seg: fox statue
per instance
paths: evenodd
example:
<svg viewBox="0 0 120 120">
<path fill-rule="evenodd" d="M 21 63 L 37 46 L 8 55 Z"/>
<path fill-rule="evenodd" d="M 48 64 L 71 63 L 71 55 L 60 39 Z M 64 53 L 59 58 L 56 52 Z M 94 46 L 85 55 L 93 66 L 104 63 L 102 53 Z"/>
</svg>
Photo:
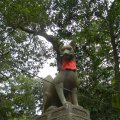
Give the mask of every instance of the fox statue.
<svg viewBox="0 0 120 120">
<path fill-rule="evenodd" d="M 44 95 L 43 100 L 44 101 L 43 106 L 43 112 L 47 111 L 50 107 L 51 108 L 59 107 L 68 103 L 70 103 L 74 105 L 78 106 L 77 91 L 77 87 L 79 80 L 78 78 L 76 65 L 75 54 L 73 47 L 71 45 L 68 45 L 60 47 L 61 61 L 61 65 L 60 72 L 56 75 L 57 76 L 53 79 L 50 75 L 46 77 L 44 82 L 43 83 L 43 91 Z"/>
</svg>

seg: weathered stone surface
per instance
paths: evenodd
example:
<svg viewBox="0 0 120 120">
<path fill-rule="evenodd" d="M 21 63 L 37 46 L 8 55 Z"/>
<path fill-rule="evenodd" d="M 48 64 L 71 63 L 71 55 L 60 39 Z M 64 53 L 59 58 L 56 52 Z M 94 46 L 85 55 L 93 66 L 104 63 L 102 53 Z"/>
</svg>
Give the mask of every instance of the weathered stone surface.
<svg viewBox="0 0 120 120">
<path fill-rule="evenodd" d="M 66 104 L 68 105 L 65 105 L 61 107 L 57 108 L 53 110 L 51 110 L 47 112 L 44 113 L 35 120 L 90 120 L 90 118 L 89 111 L 79 106 L 78 107 L 70 104 Z"/>
</svg>

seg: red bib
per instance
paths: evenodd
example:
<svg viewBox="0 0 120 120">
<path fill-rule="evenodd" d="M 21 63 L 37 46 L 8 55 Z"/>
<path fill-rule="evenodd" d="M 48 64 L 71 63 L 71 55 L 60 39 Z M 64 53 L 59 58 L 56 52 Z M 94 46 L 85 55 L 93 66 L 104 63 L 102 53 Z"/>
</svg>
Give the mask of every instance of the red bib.
<svg viewBox="0 0 120 120">
<path fill-rule="evenodd" d="M 68 69 L 69 70 L 76 70 L 77 69 L 76 64 L 76 62 L 74 61 L 65 61 L 62 65 L 62 70 Z"/>
</svg>

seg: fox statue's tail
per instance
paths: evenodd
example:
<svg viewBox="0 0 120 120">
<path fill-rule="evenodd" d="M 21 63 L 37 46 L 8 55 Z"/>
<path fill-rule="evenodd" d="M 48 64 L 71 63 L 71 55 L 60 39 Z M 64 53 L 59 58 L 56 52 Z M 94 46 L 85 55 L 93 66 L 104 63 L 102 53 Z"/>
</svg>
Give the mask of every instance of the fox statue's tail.
<svg viewBox="0 0 120 120">
<path fill-rule="evenodd" d="M 49 93 L 49 89 L 48 89 L 51 84 L 52 84 L 53 80 L 52 76 L 48 75 L 45 79 L 44 77 L 45 80 L 43 82 L 43 108 L 42 112 L 44 112 L 45 108 L 44 107 L 46 103 L 47 97 Z"/>
</svg>

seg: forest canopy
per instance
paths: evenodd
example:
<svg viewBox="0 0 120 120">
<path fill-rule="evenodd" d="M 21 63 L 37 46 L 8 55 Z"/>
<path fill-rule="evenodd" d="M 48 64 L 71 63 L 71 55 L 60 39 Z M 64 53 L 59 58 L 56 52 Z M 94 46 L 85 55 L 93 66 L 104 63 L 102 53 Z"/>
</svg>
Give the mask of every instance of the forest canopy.
<svg viewBox="0 0 120 120">
<path fill-rule="evenodd" d="M 112 0 L 1 0 L 0 3 L 0 120 L 17 120 L 19 117 L 19 120 L 33 120 L 36 115 L 36 111 L 42 109 L 42 84 L 40 80 L 36 76 L 41 68 L 42 68 L 47 59 L 54 58 L 56 59 L 56 62 L 51 65 L 58 65 L 60 58 L 59 48 L 63 41 L 72 41 L 78 45 L 79 49 L 77 53 L 79 57 L 77 58 L 78 74 L 81 81 L 78 90 L 79 104 L 87 109 L 89 109 L 92 120 L 120 120 L 120 1 L 118 0 L 110 1 Z M 48 47 L 47 40 L 53 47 Z M 46 41 L 40 37 L 41 36 L 46 39 Z"/>
</svg>

